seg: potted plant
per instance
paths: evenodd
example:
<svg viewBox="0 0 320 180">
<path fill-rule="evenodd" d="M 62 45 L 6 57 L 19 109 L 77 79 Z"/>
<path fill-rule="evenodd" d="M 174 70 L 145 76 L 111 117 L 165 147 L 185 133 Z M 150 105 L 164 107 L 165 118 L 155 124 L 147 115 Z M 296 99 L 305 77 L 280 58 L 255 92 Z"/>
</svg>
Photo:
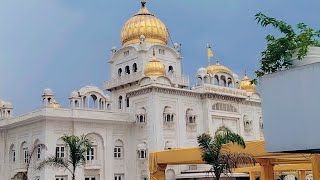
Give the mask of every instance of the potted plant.
<svg viewBox="0 0 320 180">
<path fill-rule="evenodd" d="M 277 37 L 273 35 L 267 35 L 266 38 L 267 42 L 267 46 L 265 50 L 261 52 L 260 69 L 255 71 L 256 78 L 252 80 L 252 83 L 257 84 L 257 79 L 263 76 L 263 75 L 272 73 L 293 67 L 295 67 L 320 61 L 320 30 L 316 31 L 305 24 L 304 23 L 300 23 L 296 25 L 298 32 L 295 31 L 292 26 L 283 21 L 281 21 L 271 17 L 269 17 L 260 12 L 255 15 L 255 20 L 263 27 L 272 26 L 281 32 L 280 33 L 284 35 L 281 37 Z"/>
</svg>

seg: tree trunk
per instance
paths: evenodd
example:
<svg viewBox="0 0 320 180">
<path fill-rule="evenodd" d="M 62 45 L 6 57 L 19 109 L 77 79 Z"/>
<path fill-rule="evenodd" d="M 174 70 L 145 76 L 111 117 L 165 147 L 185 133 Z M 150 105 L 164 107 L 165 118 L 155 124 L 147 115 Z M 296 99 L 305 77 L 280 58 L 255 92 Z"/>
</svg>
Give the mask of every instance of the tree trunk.
<svg viewBox="0 0 320 180">
<path fill-rule="evenodd" d="M 220 175 L 222 174 L 216 173 L 215 174 L 215 180 L 219 180 L 220 179 Z"/>
</svg>

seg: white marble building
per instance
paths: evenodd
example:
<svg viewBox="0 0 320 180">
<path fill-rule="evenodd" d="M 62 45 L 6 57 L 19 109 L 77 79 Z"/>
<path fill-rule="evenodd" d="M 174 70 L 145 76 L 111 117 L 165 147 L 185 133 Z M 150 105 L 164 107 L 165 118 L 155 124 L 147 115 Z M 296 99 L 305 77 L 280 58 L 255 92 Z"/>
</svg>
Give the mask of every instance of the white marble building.
<svg viewBox="0 0 320 180">
<path fill-rule="evenodd" d="M 77 179 L 86 180 L 143 180 L 148 179 L 148 152 L 174 148 L 192 147 L 197 146 L 196 136 L 204 132 L 214 134 L 217 130 L 227 128 L 241 135 L 247 140 L 255 140 L 263 137 L 263 128 L 259 94 L 255 92 L 255 86 L 251 85 L 247 76 L 240 79 L 230 69 L 217 63 L 204 68 L 199 69 L 195 77 L 197 82 L 194 86 L 189 84 L 189 78 L 182 74 L 182 60 L 179 44 L 174 44 L 172 48 L 168 44 L 169 35 L 166 27 L 159 19 L 148 11 L 143 2 L 139 12 L 129 19 L 124 26 L 121 34 L 122 48 L 112 48 L 110 61 L 111 71 L 111 79 L 104 83 L 103 90 L 93 86 L 87 86 L 71 93 L 69 100 L 69 107 L 60 107 L 51 89 L 45 89 L 42 97 L 43 107 L 33 112 L 18 116 L 13 116 L 13 107 L 11 103 L 0 100 L 0 179 L 6 180 L 11 178 L 16 172 L 26 171 L 25 155 L 36 143 L 44 143 L 49 149 L 38 152 L 32 160 L 29 170 L 29 180 L 70 180 L 72 176 L 66 171 L 47 168 L 38 172 L 33 168 L 46 156 L 57 154 L 65 157 L 66 150 L 60 138 L 65 134 L 73 134 L 77 135 L 88 134 L 94 143 L 93 152 L 88 154 L 88 162 L 77 173 Z M 168 172 L 175 174 L 178 179 L 183 172 L 204 168 L 200 166 L 177 166 L 168 168 Z M 111 94 L 106 96 L 106 90 Z"/>
</svg>

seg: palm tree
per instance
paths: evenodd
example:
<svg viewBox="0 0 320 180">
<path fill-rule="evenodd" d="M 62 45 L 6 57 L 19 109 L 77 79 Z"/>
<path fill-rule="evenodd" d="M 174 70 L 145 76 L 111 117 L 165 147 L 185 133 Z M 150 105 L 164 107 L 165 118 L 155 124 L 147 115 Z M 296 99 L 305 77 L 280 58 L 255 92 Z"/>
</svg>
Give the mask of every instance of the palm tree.
<svg viewBox="0 0 320 180">
<path fill-rule="evenodd" d="M 72 174 L 72 180 L 75 180 L 75 176 L 76 168 L 81 166 L 86 163 L 86 159 L 85 156 L 86 152 L 90 150 L 92 146 L 92 142 L 88 139 L 88 137 L 84 135 L 78 136 L 73 135 L 67 136 L 69 135 L 65 135 L 61 138 L 65 143 L 69 152 L 67 154 L 67 158 L 63 158 L 55 156 L 52 156 L 47 158 L 40 163 L 37 168 L 39 170 L 47 166 L 66 169 Z"/>
<path fill-rule="evenodd" d="M 38 150 L 43 151 L 41 150 L 46 149 L 48 148 L 44 145 L 46 144 L 38 143 L 32 148 L 31 147 L 31 151 L 28 152 L 28 154 L 26 162 L 26 172 L 18 172 L 10 179 L 14 180 L 19 179 L 24 180 L 28 180 L 28 173 L 31 162 L 31 161 Z"/>
<path fill-rule="evenodd" d="M 230 131 L 231 130 L 225 130 L 225 131 L 218 133 L 217 132 L 213 139 L 210 134 L 205 133 L 197 137 L 198 143 L 202 151 L 202 160 L 211 165 L 210 172 L 214 174 L 216 180 L 219 180 L 222 173 L 232 173 L 232 169 L 239 167 L 241 165 L 255 164 L 255 161 L 253 157 L 247 154 L 235 153 L 225 152 L 221 152 L 222 146 L 229 143 L 237 144 L 244 148 L 245 148 L 245 143 L 242 137 L 239 135 Z"/>
</svg>

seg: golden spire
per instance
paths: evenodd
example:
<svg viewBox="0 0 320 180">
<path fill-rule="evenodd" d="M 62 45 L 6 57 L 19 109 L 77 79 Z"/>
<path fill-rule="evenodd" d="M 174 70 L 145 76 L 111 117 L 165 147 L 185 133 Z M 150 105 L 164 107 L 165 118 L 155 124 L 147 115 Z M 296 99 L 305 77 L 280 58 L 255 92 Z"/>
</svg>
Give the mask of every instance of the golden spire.
<svg viewBox="0 0 320 180">
<path fill-rule="evenodd" d="M 141 4 L 143 8 L 144 6 L 145 8 L 146 0 L 141 0 Z"/>
<path fill-rule="evenodd" d="M 256 86 L 255 84 L 251 84 L 251 79 L 247 76 L 247 72 L 245 69 L 244 76 L 243 80 L 241 80 L 240 85 L 240 89 L 244 90 L 248 92 L 256 92 Z"/>
<path fill-rule="evenodd" d="M 125 24 L 122 29 L 121 36 L 121 41 L 123 46 L 124 46 L 141 42 L 140 41 L 140 36 L 143 35 L 145 36 L 145 42 L 148 43 L 156 43 L 166 45 L 168 44 L 169 34 L 167 29 L 163 22 L 152 14 L 150 13 L 146 7 L 146 2 L 145 0 L 141 0 L 141 7 L 137 14 L 136 14 L 128 20 Z"/>
<path fill-rule="evenodd" d="M 144 72 L 145 76 L 164 76 L 165 74 L 165 68 L 164 64 L 163 64 L 156 58 L 155 54 L 155 50 L 153 48 L 153 56 L 151 60 L 144 66 Z"/>
</svg>

